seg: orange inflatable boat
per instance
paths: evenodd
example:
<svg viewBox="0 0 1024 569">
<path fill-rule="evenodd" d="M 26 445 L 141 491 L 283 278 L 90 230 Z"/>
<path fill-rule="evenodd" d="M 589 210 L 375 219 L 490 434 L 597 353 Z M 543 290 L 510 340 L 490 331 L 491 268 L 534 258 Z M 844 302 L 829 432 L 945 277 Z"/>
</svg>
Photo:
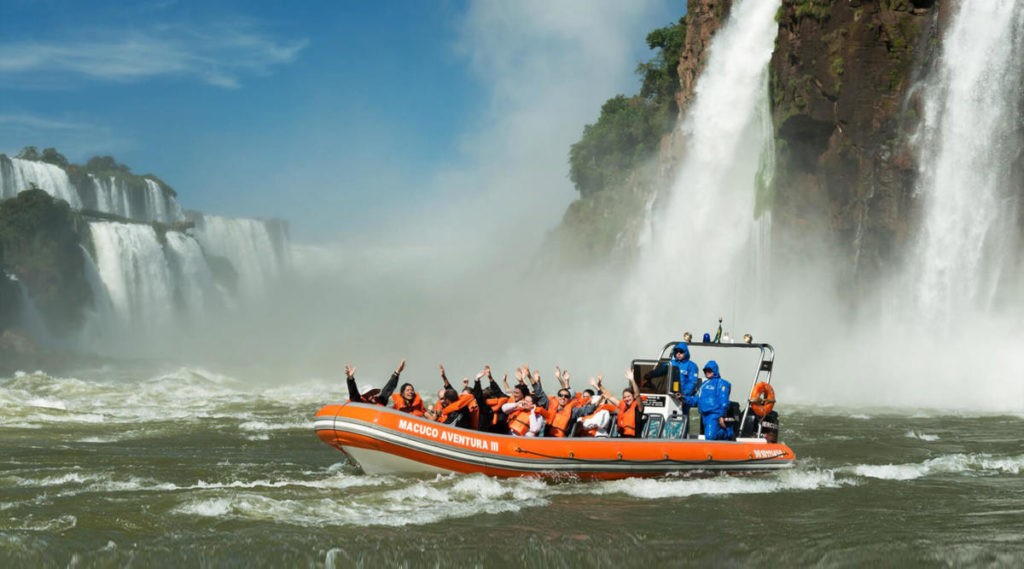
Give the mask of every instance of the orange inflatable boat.
<svg viewBox="0 0 1024 569">
<path fill-rule="evenodd" d="M 315 414 L 315 431 L 321 440 L 344 453 L 367 473 L 421 474 L 436 473 L 479 473 L 499 477 L 531 476 L 612 479 L 639 476 L 655 476 L 692 471 L 718 471 L 739 472 L 779 470 L 794 467 L 797 459 L 789 447 L 777 441 L 777 415 L 755 416 L 754 410 L 764 411 L 775 403 L 764 399 L 765 385 L 770 387 L 774 350 L 767 344 L 731 344 L 691 343 L 692 347 L 761 349 L 761 355 L 751 394 L 760 396 L 746 401 L 749 405 L 738 419 L 740 435 L 736 440 L 707 441 L 697 434 L 684 435 L 684 418 L 665 376 L 661 382 L 648 382 L 640 387 L 646 405 L 641 438 L 596 437 L 519 437 L 458 428 L 377 405 L 352 403 L 326 405 Z M 657 360 L 633 360 L 634 376 L 640 377 L 660 362 L 667 362 L 675 342 L 668 343 Z"/>
</svg>

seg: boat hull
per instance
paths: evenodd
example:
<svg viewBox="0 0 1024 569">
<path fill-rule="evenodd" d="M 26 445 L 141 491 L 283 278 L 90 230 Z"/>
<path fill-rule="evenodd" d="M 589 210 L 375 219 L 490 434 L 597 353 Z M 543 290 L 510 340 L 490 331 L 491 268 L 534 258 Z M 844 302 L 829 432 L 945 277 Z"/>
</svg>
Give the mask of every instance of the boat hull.
<svg viewBox="0 0 1024 569">
<path fill-rule="evenodd" d="M 537 476 L 552 477 L 577 477 L 585 479 L 612 479 L 641 476 L 654 476 L 693 471 L 757 472 L 793 468 L 796 460 L 793 451 L 783 444 L 772 444 L 760 439 L 733 441 L 676 440 L 658 439 L 516 437 L 468 430 L 437 423 L 384 407 L 359 403 L 347 403 L 322 407 L 315 417 L 315 430 L 321 440 L 344 453 L 369 474 L 479 473 L 499 477 Z"/>
</svg>

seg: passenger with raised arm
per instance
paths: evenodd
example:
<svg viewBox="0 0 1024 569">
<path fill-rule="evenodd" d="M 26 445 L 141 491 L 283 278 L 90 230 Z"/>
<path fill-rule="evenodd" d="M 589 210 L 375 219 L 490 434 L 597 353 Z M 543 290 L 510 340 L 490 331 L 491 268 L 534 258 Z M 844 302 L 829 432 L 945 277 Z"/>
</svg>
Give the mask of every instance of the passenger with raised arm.
<svg viewBox="0 0 1024 569">
<path fill-rule="evenodd" d="M 546 435 L 556 437 L 565 437 L 569 434 L 577 419 L 574 412 L 581 402 L 573 394 L 568 386 L 570 377 L 568 371 L 563 372 L 557 365 L 555 371 L 555 377 L 559 381 L 560 387 L 555 398 L 550 400 L 545 417 L 548 424 Z"/>
<path fill-rule="evenodd" d="M 579 427 L 577 431 L 580 436 L 601 437 L 608 437 L 611 418 L 611 413 L 616 411 L 617 407 L 609 402 L 604 395 L 606 391 L 601 384 L 602 376 L 598 375 L 596 379 L 591 376 L 590 383 L 594 390 L 585 390 L 584 393 L 591 393 L 591 398 L 587 403 L 580 407 L 580 416 L 578 422 Z"/>
<path fill-rule="evenodd" d="M 532 395 L 527 394 L 518 402 L 507 403 L 501 407 L 508 418 L 510 433 L 516 436 L 527 436 L 534 437 L 543 435 L 545 424 L 544 416 L 539 412 Z"/>
<path fill-rule="evenodd" d="M 368 384 L 359 389 L 356 384 L 355 376 L 356 368 L 346 363 L 344 370 L 346 377 L 346 382 L 349 393 L 349 401 L 375 404 L 385 406 L 393 393 L 398 383 L 400 375 L 404 369 L 406 361 L 403 359 L 393 373 L 382 389 L 377 389 Z"/>
<path fill-rule="evenodd" d="M 503 392 L 493 377 L 490 366 L 485 366 L 484 370 L 488 376 L 489 382 L 488 387 L 484 390 L 485 404 L 490 409 L 491 415 L 491 422 L 488 424 L 482 423 L 481 430 L 497 433 L 507 433 L 508 429 L 505 415 L 501 411 L 501 407 L 510 400 L 510 397 Z M 502 380 L 508 391 L 507 373 L 505 373 Z"/>
<path fill-rule="evenodd" d="M 608 390 L 597 384 L 605 398 L 617 406 L 617 416 L 618 436 L 625 438 L 634 438 L 639 436 L 643 415 L 643 403 L 640 395 L 640 391 L 634 379 L 632 369 L 625 371 L 625 376 L 631 386 L 623 390 L 621 401 L 614 398 Z"/>
<path fill-rule="evenodd" d="M 698 398 L 698 406 L 704 427 L 705 440 L 729 440 L 733 438 L 732 427 L 727 425 L 724 419 L 728 409 L 731 390 L 731 384 L 720 376 L 719 368 L 716 361 L 710 360 L 703 368 L 706 378 L 700 388 Z"/>
</svg>

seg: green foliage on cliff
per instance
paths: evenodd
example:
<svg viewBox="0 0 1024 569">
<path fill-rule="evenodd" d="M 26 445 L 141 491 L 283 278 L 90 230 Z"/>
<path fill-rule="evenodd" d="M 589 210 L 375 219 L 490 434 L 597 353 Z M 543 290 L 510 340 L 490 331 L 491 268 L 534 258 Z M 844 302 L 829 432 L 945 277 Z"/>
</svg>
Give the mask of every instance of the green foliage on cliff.
<svg viewBox="0 0 1024 569">
<path fill-rule="evenodd" d="M 638 64 L 636 72 L 641 78 L 640 92 L 632 96 L 618 95 L 606 101 L 596 122 L 585 126 L 580 140 L 571 146 L 569 154 L 570 177 L 581 198 L 569 206 L 559 227 L 549 236 L 555 256 L 562 260 L 587 262 L 608 257 L 621 234 L 641 215 L 655 170 L 648 166 L 655 157 L 662 138 L 674 127 L 679 113 L 676 97 L 680 83 L 678 68 L 686 31 L 684 18 L 677 23 L 651 31 L 646 38 L 647 45 L 657 53 L 649 60 Z"/>
<path fill-rule="evenodd" d="M 570 153 L 570 177 L 582 197 L 586 198 L 624 183 L 630 172 L 655 152 L 662 136 L 673 127 L 678 111 L 675 96 L 679 83 L 677 68 L 685 34 L 685 24 L 681 21 L 677 24 L 654 30 L 646 37 L 648 46 L 658 52 L 654 58 L 638 65 L 637 72 L 643 79 L 640 93 L 630 97 L 618 95 L 605 102 L 597 122 L 585 126 L 581 140 L 571 146 Z"/>
<path fill-rule="evenodd" d="M 45 162 L 65 168 L 70 164 L 68 160 L 53 147 L 46 148 L 41 152 L 34 146 L 29 146 L 22 149 L 16 157 L 21 159 Z"/>
<path fill-rule="evenodd" d="M 828 19 L 831 13 L 831 0 L 786 0 L 783 5 L 783 9 L 789 4 L 795 8 L 794 13 L 796 19 L 811 18 L 820 21 Z"/>
<path fill-rule="evenodd" d="M 586 198 L 623 183 L 633 168 L 646 158 L 652 156 L 664 131 L 662 116 L 642 97 L 636 96 L 630 98 L 620 95 L 604 102 L 598 122 L 584 128 L 583 138 L 570 148 L 570 176 L 582 197 Z"/>
<path fill-rule="evenodd" d="M 0 269 L 17 276 L 32 293 L 37 306 L 43 315 L 51 332 L 56 334 L 76 328 L 82 321 L 84 307 L 92 304 L 92 294 L 85 276 L 79 231 L 82 221 L 65 201 L 55 199 L 41 189 L 31 189 L 20 193 L 17 197 L 0 202 Z"/>
</svg>

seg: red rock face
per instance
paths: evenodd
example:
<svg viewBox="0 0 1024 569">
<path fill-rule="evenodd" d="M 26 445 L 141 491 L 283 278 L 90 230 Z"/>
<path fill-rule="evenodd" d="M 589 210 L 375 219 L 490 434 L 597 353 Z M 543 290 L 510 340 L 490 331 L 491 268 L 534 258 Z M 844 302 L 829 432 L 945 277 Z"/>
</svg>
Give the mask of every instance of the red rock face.
<svg viewBox="0 0 1024 569">
<path fill-rule="evenodd" d="M 780 12 L 780 30 L 771 65 L 771 87 L 778 156 L 772 208 L 777 249 L 797 255 L 806 255 L 810 242 L 837 247 L 854 280 L 871 277 L 892 264 L 913 223 L 915 209 L 912 197 L 916 166 L 906 138 L 918 121 L 919 104 L 907 93 L 937 49 L 940 21 L 930 0 L 884 2 L 861 0 L 828 3 L 815 0 L 786 0 Z"/>
</svg>

